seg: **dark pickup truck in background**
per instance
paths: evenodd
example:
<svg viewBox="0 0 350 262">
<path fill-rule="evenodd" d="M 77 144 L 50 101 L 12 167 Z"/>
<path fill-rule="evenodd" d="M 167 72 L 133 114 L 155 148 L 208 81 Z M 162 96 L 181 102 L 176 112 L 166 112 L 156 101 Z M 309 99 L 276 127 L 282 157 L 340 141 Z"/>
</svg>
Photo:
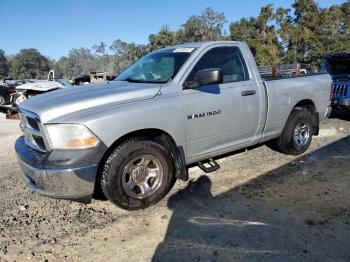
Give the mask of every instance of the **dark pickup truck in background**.
<svg viewBox="0 0 350 262">
<path fill-rule="evenodd" d="M 349 91 L 350 85 L 350 53 L 341 53 L 339 54 L 329 55 L 324 57 L 324 62 L 321 69 L 321 72 L 327 72 L 331 75 L 333 80 L 332 89 L 332 96 L 333 94 L 332 103 L 332 107 L 341 107 L 339 108 L 350 110 L 350 89 Z"/>
</svg>

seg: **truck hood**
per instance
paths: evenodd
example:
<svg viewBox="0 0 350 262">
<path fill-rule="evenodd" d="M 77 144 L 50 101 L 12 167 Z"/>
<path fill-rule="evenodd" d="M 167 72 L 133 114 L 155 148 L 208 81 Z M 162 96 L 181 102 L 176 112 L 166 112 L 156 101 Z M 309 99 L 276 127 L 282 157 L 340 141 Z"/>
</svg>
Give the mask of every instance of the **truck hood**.
<svg viewBox="0 0 350 262">
<path fill-rule="evenodd" d="M 66 88 L 35 96 L 32 98 L 20 104 L 19 109 L 29 111 L 37 114 L 40 118 L 42 123 L 53 123 L 60 118 L 80 111 L 101 110 L 107 107 L 136 101 L 150 99 L 157 95 L 160 89 L 160 84 L 154 84 L 130 83 L 122 81 L 112 81 L 99 84 L 94 84 L 77 87 Z"/>
<path fill-rule="evenodd" d="M 350 74 L 339 74 L 337 75 L 333 75 L 332 78 L 334 82 L 350 82 Z"/>
</svg>

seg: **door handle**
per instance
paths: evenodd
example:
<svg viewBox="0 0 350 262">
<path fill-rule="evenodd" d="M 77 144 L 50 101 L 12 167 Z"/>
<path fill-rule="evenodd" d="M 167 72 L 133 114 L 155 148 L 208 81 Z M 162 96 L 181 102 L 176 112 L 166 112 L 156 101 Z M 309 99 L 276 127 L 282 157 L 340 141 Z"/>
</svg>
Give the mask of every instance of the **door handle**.
<svg viewBox="0 0 350 262">
<path fill-rule="evenodd" d="M 254 90 L 245 90 L 247 91 L 242 91 L 242 96 L 246 96 L 255 95 L 256 93 L 256 91 Z"/>
</svg>

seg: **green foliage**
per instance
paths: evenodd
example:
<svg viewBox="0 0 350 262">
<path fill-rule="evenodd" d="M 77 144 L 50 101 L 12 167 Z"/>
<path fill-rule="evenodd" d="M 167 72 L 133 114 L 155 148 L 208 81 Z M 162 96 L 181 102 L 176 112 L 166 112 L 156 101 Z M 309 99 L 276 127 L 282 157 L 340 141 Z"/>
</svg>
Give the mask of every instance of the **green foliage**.
<svg viewBox="0 0 350 262">
<path fill-rule="evenodd" d="M 323 55 L 341 52 L 350 52 L 350 33 L 349 28 L 350 20 L 350 2 L 348 1 L 340 6 L 335 5 L 328 8 L 321 9 L 315 0 L 296 0 L 290 9 L 281 8 L 273 9 L 272 5 L 263 7 L 258 17 L 253 17 L 248 19 L 244 18 L 237 22 L 232 22 L 230 28 L 232 40 L 241 40 L 246 41 L 251 48 L 259 65 L 265 65 L 283 63 L 291 63 L 298 62 L 311 64 L 315 69 L 320 63 Z"/>
<path fill-rule="evenodd" d="M 113 53 L 113 55 L 109 56 L 110 70 L 102 70 L 105 71 L 110 72 L 119 73 L 124 70 L 131 64 L 137 60 L 139 58 L 143 56 L 148 52 L 148 48 L 146 46 L 142 45 L 138 45 L 134 43 L 129 43 L 131 44 L 121 41 L 123 40 L 118 39 L 113 42 L 109 48 Z"/>
<path fill-rule="evenodd" d="M 92 47 L 98 55 L 102 55 L 102 56 L 106 55 L 106 53 L 107 45 L 103 42 L 98 43 L 100 44 L 96 44 Z"/>
<path fill-rule="evenodd" d="M 282 54 L 282 45 L 279 43 L 274 21 L 276 18 L 276 14 L 273 10 L 272 5 L 269 5 L 262 8 L 258 17 L 252 17 L 248 19 L 244 18 L 237 22 L 231 23 L 230 28 L 231 36 L 230 36 L 232 40 L 238 40 L 245 41 L 250 47 L 256 59 L 257 63 L 261 65 L 271 64 L 276 64 L 280 63 L 281 58 Z"/>
<path fill-rule="evenodd" d="M 331 54 L 343 52 L 350 52 L 350 1 L 339 6 L 333 6 L 328 9 L 320 9 L 320 15 L 321 19 L 318 20 L 317 26 L 314 30 L 315 40 L 315 47 L 310 50 L 310 61 L 315 63 L 320 61 L 320 57 L 325 54 Z"/>
<path fill-rule="evenodd" d="M 89 49 L 83 48 L 78 49 L 71 49 L 67 57 L 63 57 L 57 61 L 54 68 L 57 72 L 59 73 L 55 75 L 59 77 L 62 76 L 68 78 L 82 74 L 87 74 L 91 71 L 95 71 L 98 69 L 96 68 L 97 62 L 97 57 L 93 55 Z"/>
<path fill-rule="evenodd" d="M 9 65 L 7 60 L 5 56 L 5 52 L 1 49 L 0 50 L 0 79 L 4 78 L 4 77 L 8 76 L 9 69 Z"/>
<path fill-rule="evenodd" d="M 321 8 L 315 0 L 296 0 L 290 8 L 276 8 L 272 5 L 263 6 L 258 16 L 240 19 L 231 23 L 229 35 L 224 34 L 224 27 L 227 22 L 224 13 L 217 12 L 210 8 L 205 9 L 201 15 L 194 15 L 188 18 L 186 22 L 173 32 L 168 26 L 162 26 L 158 33 L 149 35 L 148 45 L 138 45 L 134 43 L 127 43 L 119 39 L 115 40 L 109 47 L 104 41 L 92 46 L 93 53 L 90 49 L 83 48 L 70 50 L 68 54 L 57 61 L 50 61 L 34 49 L 22 49 L 11 61 L 7 61 L 4 53 L 0 48 L 0 78 L 8 74 L 10 64 L 10 73 L 15 78 L 46 78 L 48 72 L 53 63 L 57 77 L 70 78 L 77 75 L 90 73 L 92 71 L 102 71 L 119 73 L 140 57 L 151 51 L 176 44 L 189 42 L 223 40 L 229 39 L 245 41 L 251 49 L 259 65 L 265 65 L 300 62 L 310 64 L 316 68 L 319 64 L 323 55 L 341 52 L 350 52 L 350 0 L 340 5 L 335 5 L 328 8 Z"/>
<path fill-rule="evenodd" d="M 148 50 L 146 46 L 123 42 L 123 41 L 119 39 L 114 41 L 109 47 L 103 42 L 93 46 L 95 54 L 91 53 L 90 49 L 83 48 L 70 50 L 68 56 L 61 57 L 55 64 L 54 68 L 56 76 L 69 79 L 77 75 L 88 74 L 93 71 L 101 71 L 117 73 L 121 72 L 137 59 L 146 54 Z"/>
<path fill-rule="evenodd" d="M 191 16 L 178 30 L 174 32 L 170 30 L 168 26 L 163 26 L 157 34 L 151 34 L 149 37 L 149 44 L 148 46 L 150 51 L 156 50 L 165 47 L 181 43 L 204 41 L 224 40 L 226 38 L 223 34 L 223 28 L 226 21 L 224 14 L 216 12 L 210 8 L 206 8 L 200 16 Z"/>
<path fill-rule="evenodd" d="M 284 60 L 292 62 L 302 62 L 306 63 L 311 62 L 313 57 L 312 53 L 314 52 L 318 39 L 315 33 L 322 18 L 320 16 L 320 9 L 314 0 L 297 0 L 292 6 L 294 10 L 293 14 L 286 13 L 285 17 L 283 17 L 280 33 L 285 45 L 287 49 L 284 55 Z"/>
<path fill-rule="evenodd" d="M 186 42 L 209 41 L 222 40 L 225 39 L 222 31 L 226 21 L 224 13 L 215 12 L 212 8 L 206 8 L 200 16 L 192 16 L 182 25 L 177 34 L 180 42 Z"/>
<path fill-rule="evenodd" d="M 163 26 L 157 34 L 151 34 L 149 37 L 149 47 L 150 51 L 156 50 L 161 48 L 173 45 L 177 43 L 177 37 L 176 33 L 172 32 L 167 26 Z"/>
<path fill-rule="evenodd" d="M 19 53 L 13 57 L 11 62 L 10 73 L 12 77 L 19 79 L 46 79 L 49 71 L 52 65 L 48 58 L 42 55 L 41 55 L 39 51 L 33 48 L 27 49 L 21 49 Z"/>
</svg>

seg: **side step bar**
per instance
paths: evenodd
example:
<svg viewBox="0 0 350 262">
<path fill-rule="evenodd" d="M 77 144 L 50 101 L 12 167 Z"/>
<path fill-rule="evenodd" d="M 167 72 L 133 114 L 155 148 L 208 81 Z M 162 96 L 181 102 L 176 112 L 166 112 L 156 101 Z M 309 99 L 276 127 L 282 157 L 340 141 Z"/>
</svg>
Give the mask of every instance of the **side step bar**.
<svg viewBox="0 0 350 262">
<path fill-rule="evenodd" d="M 197 163 L 200 169 L 201 169 L 206 173 L 210 173 L 215 171 L 219 169 L 220 167 L 220 165 L 212 158 L 209 159 L 204 162 L 201 162 L 201 161 Z"/>
</svg>

